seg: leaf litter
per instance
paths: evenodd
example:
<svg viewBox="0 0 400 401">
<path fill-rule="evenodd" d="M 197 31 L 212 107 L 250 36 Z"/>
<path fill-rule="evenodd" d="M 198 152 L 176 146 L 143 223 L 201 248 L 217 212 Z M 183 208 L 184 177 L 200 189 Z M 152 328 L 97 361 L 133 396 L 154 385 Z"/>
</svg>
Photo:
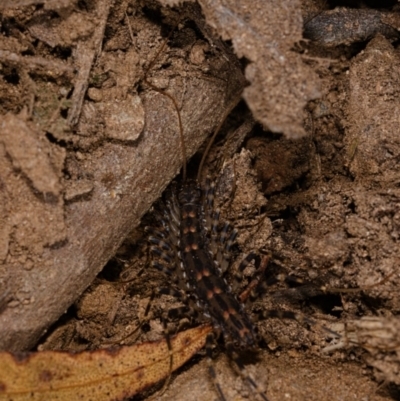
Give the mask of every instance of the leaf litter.
<svg viewBox="0 0 400 401">
<path fill-rule="evenodd" d="M 53 400 L 68 401 L 77 399 L 105 401 L 126 399 L 159 382 L 181 366 L 204 346 L 207 334 L 211 331 L 211 326 L 202 326 L 182 332 L 171 338 L 172 368 L 169 348 L 166 340 L 144 343 L 137 345 L 105 349 L 89 352 L 72 353 L 51 351 L 47 351 L 22 355 L 15 355 L 8 353 L 0 353 L 0 400 L 18 401 L 31 400 L 49 401 Z"/>
</svg>

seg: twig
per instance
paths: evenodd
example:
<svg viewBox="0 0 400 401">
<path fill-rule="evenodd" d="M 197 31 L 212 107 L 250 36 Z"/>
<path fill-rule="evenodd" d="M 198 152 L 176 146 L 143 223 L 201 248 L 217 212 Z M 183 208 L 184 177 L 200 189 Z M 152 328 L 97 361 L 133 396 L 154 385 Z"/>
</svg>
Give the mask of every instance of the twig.
<svg viewBox="0 0 400 401">
<path fill-rule="evenodd" d="M 77 66 L 79 69 L 75 86 L 71 99 L 72 105 L 69 111 L 67 120 L 69 124 L 74 125 L 78 122 L 88 84 L 89 76 L 93 63 L 95 59 L 101 51 L 101 46 L 110 8 L 113 2 L 108 0 L 103 0 L 98 3 L 97 13 L 99 21 L 92 38 L 92 42 L 90 46 L 86 43 L 79 44 L 77 48 Z"/>
</svg>

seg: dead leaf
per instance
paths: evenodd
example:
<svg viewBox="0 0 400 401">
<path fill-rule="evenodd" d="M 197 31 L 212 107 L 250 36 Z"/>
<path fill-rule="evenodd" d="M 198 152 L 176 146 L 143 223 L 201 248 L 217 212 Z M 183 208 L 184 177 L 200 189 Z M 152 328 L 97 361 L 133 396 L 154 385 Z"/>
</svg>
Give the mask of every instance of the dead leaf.
<svg viewBox="0 0 400 401">
<path fill-rule="evenodd" d="M 148 387 L 167 377 L 170 372 L 170 361 L 169 352 L 166 340 L 148 343 L 114 349 L 106 349 L 75 354 L 62 352 L 40 352 L 21 357 L 6 352 L 0 353 L 0 400 L 11 400 L 15 401 L 30 400 L 39 400 L 43 401 L 52 400 L 94 399 L 98 401 L 105 400 L 121 400 L 134 395 Z M 211 331 L 211 326 L 202 326 L 179 333 L 170 340 L 173 353 L 173 371 L 180 367 L 204 346 L 207 334 Z"/>
</svg>

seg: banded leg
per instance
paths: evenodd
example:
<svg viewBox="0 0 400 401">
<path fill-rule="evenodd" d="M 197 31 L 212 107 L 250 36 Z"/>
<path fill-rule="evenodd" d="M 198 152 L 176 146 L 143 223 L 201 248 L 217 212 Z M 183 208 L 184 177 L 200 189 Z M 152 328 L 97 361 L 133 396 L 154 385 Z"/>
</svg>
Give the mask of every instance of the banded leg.
<svg viewBox="0 0 400 401">
<path fill-rule="evenodd" d="M 211 244 L 211 248 L 214 258 L 222 269 L 222 271 L 226 270 L 227 266 L 226 260 L 227 258 L 225 254 L 227 253 L 234 242 L 237 235 L 231 236 L 232 228 L 230 224 L 226 223 L 224 227 L 220 231 L 220 210 L 218 209 L 214 210 L 214 204 L 215 182 L 212 182 L 207 176 L 204 192 L 204 199 L 205 221 L 207 230 L 210 234 Z"/>
<path fill-rule="evenodd" d="M 161 316 L 161 318 L 172 320 L 177 320 L 181 318 L 188 318 L 190 323 L 193 323 L 194 319 L 199 317 L 199 313 L 200 311 L 193 299 L 187 296 L 187 294 L 183 290 L 171 288 L 159 288 L 159 294 L 173 296 L 185 305 L 178 307 L 170 309 L 165 315 Z M 179 326 L 176 330 L 177 333 L 181 330 L 182 326 Z"/>
<path fill-rule="evenodd" d="M 181 273 L 178 267 L 177 254 L 175 247 L 168 242 L 154 235 L 149 237 L 150 251 L 151 255 L 161 261 L 162 263 L 154 259 L 151 263 L 152 267 L 153 267 L 162 272 L 172 279 L 175 285 L 180 285 L 182 280 Z"/>
<path fill-rule="evenodd" d="M 236 292 L 243 278 L 243 272 L 250 263 L 254 261 L 256 265 L 258 265 L 257 269 L 253 275 L 253 277 L 250 282 L 238 297 L 238 298 L 241 303 L 245 303 L 251 294 L 254 298 L 255 296 L 254 291 L 259 287 L 261 282 L 265 277 L 265 271 L 269 261 L 270 257 L 265 254 L 261 260 L 261 256 L 253 252 L 251 252 L 241 261 L 238 268 L 238 272 L 234 275 L 235 283 L 234 289 Z"/>
<path fill-rule="evenodd" d="M 220 211 L 216 210 L 213 214 L 213 219 L 211 227 L 211 239 L 210 243 L 212 252 L 215 260 L 218 264 L 221 269 L 222 274 L 226 272 L 228 268 L 231 257 L 231 249 L 236 240 L 237 234 L 237 230 L 229 223 L 227 221 L 221 229 L 219 227 L 219 223 Z"/>
<path fill-rule="evenodd" d="M 223 273 L 226 271 L 229 266 L 230 256 L 230 250 L 235 241 L 238 232 L 227 222 L 220 229 L 220 209 L 214 210 L 214 204 L 215 182 L 211 182 L 207 176 L 204 192 L 204 200 L 205 219 L 207 231 L 210 233 L 210 246 L 215 260 Z"/>
<path fill-rule="evenodd" d="M 167 378 L 165 379 L 162 387 L 158 393 L 157 396 L 162 396 L 165 392 L 167 389 L 170 382 L 172 376 L 173 362 L 173 352 L 171 344 L 171 338 L 166 320 L 163 318 L 161 318 L 162 323 L 163 327 L 163 330 L 168 349 L 169 363 L 169 370 Z"/>
<path fill-rule="evenodd" d="M 270 257 L 265 254 L 262 259 L 259 267 L 254 275 L 254 277 L 247 286 L 245 290 L 239 295 L 239 299 L 243 304 L 247 300 L 250 295 L 256 290 L 264 276 L 264 273 L 267 267 Z M 249 254 L 244 260 L 239 267 L 239 270 L 241 273 L 251 260 L 254 260 L 257 256 L 253 254 Z"/>
<path fill-rule="evenodd" d="M 227 271 L 231 257 L 231 249 L 235 242 L 238 232 L 230 223 L 226 222 L 220 232 L 219 241 L 220 247 L 220 251 L 223 262 L 221 262 L 221 268 L 223 273 Z"/>
<path fill-rule="evenodd" d="M 247 372 L 245 367 L 241 361 L 239 356 L 231 343 L 227 343 L 227 350 L 231 359 L 236 365 L 238 369 L 238 372 L 243 381 L 247 383 L 252 391 L 258 395 L 265 401 L 269 401 L 263 390 L 262 390 Z"/>
<path fill-rule="evenodd" d="M 161 389 L 157 395 L 159 396 L 163 395 L 167 388 L 170 382 L 172 376 L 173 358 L 173 352 L 171 344 L 171 332 L 168 326 L 167 318 L 179 318 L 181 316 L 190 316 L 190 321 L 198 312 L 192 307 L 184 305 L 184 306 L 172 309 L 167 312 L 167 317 L 163 313 L 160 317 L 163 326 L 163 330 L 167 344 L 168 349 L 169 361 L 169 371 L 168 376 L 165 380 L 163 385 Z M 190 304 L 190 300 L 186 295 L 184 291 L 178 289 L 168 288 L 159 288 L 159 294 L 170 295 L 175 297 L 183 302 L 189 302 Z M 153 290 L 151 301 L 154 297 L 155 293 Z M 176 331 L 180 330 L 181 326 L 179 326 Z M 147 312 L 148 314 L 148 309 L 146 308 L 145 316 Z M 149 300 L 148 307 L 150 304 Z"/>
<path fill-rule="evenodd" d="M 213 220 L 214 198 L 215 192 L 215 183 L 212 181 L 207 176 L 204 189 L 204 200 L 203 198 L 205 213 L 206 224 L 207 230 L 211 231 L 212 224 Z"/>
<path fill-rule="evenodd" d="M 208 368 L 209 374 L 217 391 L 219 397 L 221 401 L 226 401 L 226 398 L 218 381 L 216 372 L 214 366 L 212 355 L 213 346 L 215 342 L 215 338 L 213 333 L 211 333 L 207 335 L 206 342 L 206 351 Z"/>
<path fill-rule="evenodd" d="M 210 239 L 210 248 L 213 255 L 214 259 L 219 265 L 222 261 L 222 253 L 220 256 L 219 253 L 220 249 L 218 240 L 219 226 L 220 211 L 221 210 L 217 209 L 210 214 L 210 221 L 208 230 Z"/>
</svg>

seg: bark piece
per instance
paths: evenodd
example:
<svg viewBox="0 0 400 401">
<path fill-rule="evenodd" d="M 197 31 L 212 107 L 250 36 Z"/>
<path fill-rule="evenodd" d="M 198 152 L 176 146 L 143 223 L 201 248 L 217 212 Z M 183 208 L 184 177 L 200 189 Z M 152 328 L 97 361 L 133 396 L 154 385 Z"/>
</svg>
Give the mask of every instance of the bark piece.
<svg viewBox="0 0 400 401">
<path fill-rule="evenodd" d="M 81 155 L 76 162 L 78 173 L 92 179 L 93 190 L 81 200 L 67 204 L 64 210 L 67 230 L 66 235 L 67 240 L 57 247 L 45 247 L 36 253 L 37 257 L 30 269 L 26 271 L 26 258 L 12 258 L 1 266 L 0 276 L 11 290 L 12 300 L 0 316 L 0 348 L 11 350 L 29 349 L 55 320 L 67 309 L 93 280 L 96 275 L 115 252 L 129 232 L 138 225 L 142 216 L 159 196 L 181 167 L 182 157 L 176 111 L 168 97 L 153 91 L 148 91 L 141 97 L 145 113 L 145 129 L 134 143 L 118 142 L 105 142 L 87 154 Z M 226 86 L 221 85 L 222 78 L 229 88 L 236 87 L 242 78 L 241 71 L 228 64 L 220 70 L 224 75 L 219 79 L 204 79 L 191 77 L 183 82 L 179 75 L 169 80 L 169 92 L 174 93 L 182 106 L 181 111 L 188 155 L 192 154 L 219 123 L 230 101 L 226 96 Z M 229 73 L 227 80 L 225 74 L 228 69 Z"/>
<path fill-rule="evenodd" d="M 250 62 L 246 69 L 245 75 L 250 84 L 244 91 L 243 96 L 252 112 L 255 119 L 267 129 L 274 132 L 282 132 L 289 138 L 297 138 L 305 135 L 303 124 L 304 115 L 303 110 L 308 101 L 320 96 L 318 79 L 315 73 L 302 62 L 300 55 L 292 51 L 293 46 L 302 39 L 303 22 L 301 15 L 301 5 L 300 1 L 287 0 L 283 1 L 243 0 L 198 0 L 207 21 L 224 40 L 232 40 L 235 53 L 240 58 L 244 58 Z M 161 4 L 170 5 L 177 4 L 172 0 L 160 0 Z"/>
</svg>

